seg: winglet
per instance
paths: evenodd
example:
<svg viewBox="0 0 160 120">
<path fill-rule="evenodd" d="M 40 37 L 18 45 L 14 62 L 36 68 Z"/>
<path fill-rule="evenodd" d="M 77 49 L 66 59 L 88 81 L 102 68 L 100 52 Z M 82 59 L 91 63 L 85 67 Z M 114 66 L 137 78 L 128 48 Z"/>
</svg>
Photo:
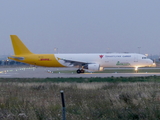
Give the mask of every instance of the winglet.
<svg viewBox="0 0 160 120">
<path fill-rule="evenodd" d="M 34 54 L 31 52 L 30 51 L 19 38 L 15 35 L 10 35 L 12 43 L 12 44 L 14 51 L 15 55 L 21 55 L 30 54 Z"/>
</svg>

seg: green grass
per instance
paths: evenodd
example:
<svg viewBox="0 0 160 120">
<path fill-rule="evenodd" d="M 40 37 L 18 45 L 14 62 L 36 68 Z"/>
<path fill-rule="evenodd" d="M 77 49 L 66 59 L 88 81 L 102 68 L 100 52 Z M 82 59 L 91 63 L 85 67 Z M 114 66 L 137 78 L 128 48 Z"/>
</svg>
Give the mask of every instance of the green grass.
<svg viewBox="0 0 160 120">
<path fill-rule="evenodd" d="M 99 77 L 85 78 L 79 77 L 81 78 L 0 78 L 0 82 L 2 83 L 3 82 L 20 82 L 24 83 L 28 82 L 26 83 L 36 82 L 40 83 L 53 82 L 51 83 L 63 82 L 80 83 L 84 83 L 99 82 L 156 82 L 154 81 L 159 82 L 160 80 L 160 76 L 153 75 L 155 76 L 151 76 L 137 77 L 112 77 L 114 76 L 110 77 L 103 78 Z"/>
<path fill-rule="evenodd" d="M 160 76 L 149 76 L 147 77 L 119 77 L 97 78 L 40 78 L 0 78 L 0 116 L 2 120 L 61 120 L 62 116 L 62 111 L 61 98 L 60 91 L 63 90 L 66 104 L 66 119 L 69 120 L 156 120 L 160 119 Z"/>
</svg>

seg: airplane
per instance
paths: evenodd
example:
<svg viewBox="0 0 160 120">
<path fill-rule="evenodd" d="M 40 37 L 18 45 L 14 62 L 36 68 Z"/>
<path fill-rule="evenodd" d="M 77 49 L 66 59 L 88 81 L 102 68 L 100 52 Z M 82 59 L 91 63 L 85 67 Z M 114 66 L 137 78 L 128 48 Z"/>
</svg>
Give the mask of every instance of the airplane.
<svg viewBox="0 0 160 120">
<path fill-rule="evenodd" d="M 145 56 L 146 55 L 135 53 L 103 53 L 81 54 L 58 54 L 60 53 L 54 54 L 36 54 L 32 53 L 16 35 L 10 35 L 14 52 L 15 55 L 8 57 L 9 59 L 37 66 L 52 67 L 76 67 L 78 68 L 76 72 L 79 74 L 85 72 L 85 70 L 92 71 L 102 71 L 105 69 L 103 68 L 118 67 L 118 68 L 121 67 L 127 68 L 125 67 L 131 67 L 135 68 L 136 73 L 137 72 L 139 67 L 150 67 L 154 65 L 153 61 Z"/>
</svg>

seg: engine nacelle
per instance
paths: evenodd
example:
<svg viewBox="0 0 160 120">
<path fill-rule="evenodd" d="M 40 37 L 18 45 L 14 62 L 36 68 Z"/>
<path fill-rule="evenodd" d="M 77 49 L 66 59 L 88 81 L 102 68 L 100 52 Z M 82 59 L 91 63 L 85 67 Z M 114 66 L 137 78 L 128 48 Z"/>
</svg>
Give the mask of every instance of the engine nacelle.
<svg viewBox="0 0 160 120">
<path fill-rule="evenodd" d="M 84 69 L 86 69 L 94 71 L 103 71 L 103 67 L 99 67 L 101 66 L 98 64 L 89 64 L 85 66 L 84 65 Z"/>
</svg>

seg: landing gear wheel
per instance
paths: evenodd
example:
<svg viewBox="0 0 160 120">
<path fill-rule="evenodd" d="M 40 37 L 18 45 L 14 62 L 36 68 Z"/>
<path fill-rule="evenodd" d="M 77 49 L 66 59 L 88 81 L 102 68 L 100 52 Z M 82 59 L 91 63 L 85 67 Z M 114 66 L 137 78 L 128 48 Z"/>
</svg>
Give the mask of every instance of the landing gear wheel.
<svg viewBox="0 0 160 120">
<path fill-rule="evenodd" d="M 138 73 L 138 67 L 135 67 L 135 72 Z"/>
<path fill-rule="evenodd" d="M 83 73 L 86 71 L 82 69 L 78 69 L 77 72 L 78 74 Z"/>
<path fill-rule="evenodd" d="M 80 74 L 81 72 L 80 68 L 79 70 L 78 68 L 77 73 Z"/>
<path fill-rule="evenodd" d="M 85 72 L 82 68 L 81 71 L 81 73 L 84 73 Z"/>
</svg>

